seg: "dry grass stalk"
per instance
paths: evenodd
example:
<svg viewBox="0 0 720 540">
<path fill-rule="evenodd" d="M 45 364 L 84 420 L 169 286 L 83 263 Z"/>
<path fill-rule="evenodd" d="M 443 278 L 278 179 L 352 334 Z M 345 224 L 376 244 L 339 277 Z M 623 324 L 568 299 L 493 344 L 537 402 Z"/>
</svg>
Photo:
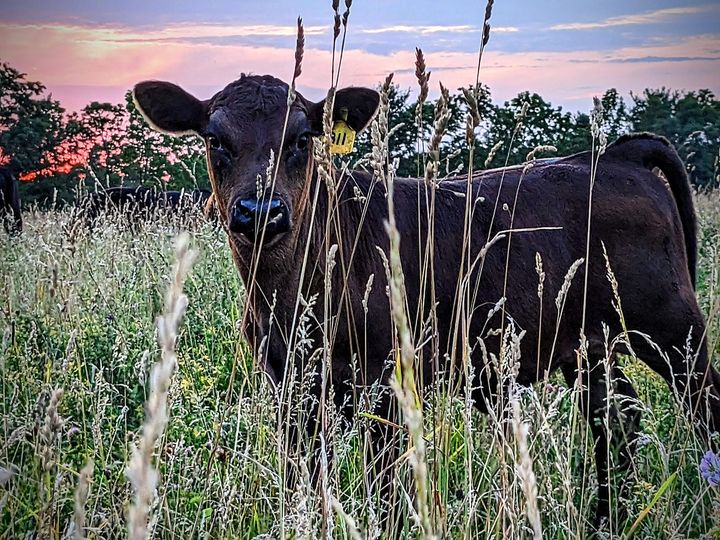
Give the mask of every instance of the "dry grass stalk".
<svg viewBox="0 0 720 540">
<path fill-rule="evenodd" d="M 475 138 L 475 130 L 480 124 L 480 118 L 479 107 L 477 97 L 479 93 L 479 88 L 477 84 L 471 89 L 462 88 L 461 90 L 468 108 L 468 113 L 466 116 L 466 142 L 471 148 L 474 144 Z"/>
<path fill-rule="evenodd" d="M 347 27 L 348 18 L 349 18 L 350 9 L 352 5 L 352 0 L 345 0 L 345 4 L 346 8 L 343 14 L 342 20 L 343 26 Z"/>
<path fill-rule="evenodd" d="M 435 109 L 434 130 L 428 149 L 428 155 L 429 159 L 426 165 L 425 172 L 425 180 L 426 184 L 431 185 L 435 183 L 437 177 L 438 171 L 440 151 L 440 146 L 443 136 L 445 135 L 450 118 L 449 101 L 449 91 L 440 83 L 441 94 L 439 98 Z"/>
<path fill-rule="evenodd" d="M 44 423 L 40 433 L 41 439 L 40 455 L 44 471 L 49 471 L 55 464 L 54 458 L 55 446 L 57 441 L 57 437 L 63 424 L 62 418 L 58 415 L 58 407 L 64 393 L 62 388 L 58 388 L 53 391 L 46 411 Z"/>
<path fill-rule="evenodd" d="M 530 104 L 526 100 L 522 104 L 520 109 L 515 113 L 515 117 L 516 125 L 514 129 L 514 134 L 519 133 L 522 128 L 524 119 L 526 118 L 528 113 Z"/>
<path fill-rule="evenodd" d="M 543 306 L 543 300 L 544 284 L 546 275 L 543 268 L 542 258 L 539 252 L 536 252 L 535 259 L 536 260 L 535 269 L 538 276 L 538 281 L 537 294 L 539 301 L 538 330 L 537 334 L 538 336 L 536 365 L 536 378 L 540 379 L 540 366 L 542 326 Z"/>
<path fill-rule="evenodd" d="M 341 17 L 339 13 L 339 0 L 332 0 L 332 7 L 334 14 L 333 39 L 333 45 L 336 41 L 340 34 L 341 26 Z"/>
<path fill-rule="evenodd" d="M 332 50 L 331 89 L 338 86 L 347 33 L 348 22 L 352 0 L 345 0 L 345 10 L 341 18 L 339 11 L 339 1 L 332 0 L 332 8 L 334 13 L 333 36 Z M 342 38 L 339 53 L 339 58 L 336 69 L 335 57 L 336 51 L 337 39 L 340 34 L 342 24 Z"/>
<path fill-rule="evenodd" d="M 62 368 L 63 371 L 67 371 L 69 368 L 72 362 L 76 348 L 77 329 L 73 329 L 70 333 L 67 344 L 66 349 L 65 357 L 63 361 Z"/>
<path fill-rule="evenodd" d="M 567 272 L 562 285 L 556 297 L 555 302 L 556 307 L 560 314 L 562 311 L 562 306 L 564 305 L 564 301 L 570 286 L 579 266 L 583 264 L 585 259 L 581 258 L 573 262 L 573 263 L 569 268 Z"/>
<path fill-rule="evenodd" d="M 388 121 L 389 105 L 388 94 L 393 78 L 392 72 L 386 78 L 380 92 L 380 101 L 377 114 L 372 122 L 370 136 L 372 146 L 370 158 L 370 164 L 373 170 L 374 178 L 384 183 L 388 175 L 388 146 L 389 140 Z"/>
<path fill-rule="evenodd" d="M 150 395 L 146 405 L 146 416 L 138 446 L 133 449 L 132 457 L 125 473 L 133 486 L 135 494 L 133 502 L 129 510 L 129 536 L 131 540 L 140 540 L 146 538 L 150 507 L 153 500 L 158 480 L 158 474 L 152 463 L 152 456 L 154 449 L 164 432 L 168 419 L 167 405 L 169 388 L 177 365 L 175 346 L 178 328 L 189 302 L 183 292 L 183 285 L 195 257 L 195 252 L 189 249 L 189 236 L 184 233 L 176 239 L 176 263 L 172 280 L 166 295 L 164 314 L 157 318 L 158 341 L 161 347 L 161 359 L 152 369 L 150 383 Z"/>
<path fill-rule="evenodd" d="M 607 137 L 602 128 L 602 120 L 604 111 L 602 103 L 598 97 L 593 98 L 594 105 L 591 115 L 591 132 L 592 136 L 591 159 L 591 168 L 589 184 L 586 243 L 585 261 L 589 261 L 590 253 L 590 244 L 594 186 L 597 173 L 597 169 L 600 157 L 604 153 L 607 146 Z M 584 274 L 583 297 L 583 302 L 581 326 L 581 340 L 584 339 L 587 305 L 587 294 L 589 274 L 588 269 L 588 265 L 586 265 Z"/>
<path fill-rule="evenodd" d="M 399 250 L 400 237 L 395 223 L 392 178 L 388 178 L 388 198 L 389 216 L 386 228 L 390 241 L 389 265 L 391 274 L 390 278 L 391 306 L 392 316 L 399 344 L 400 371 L 395 373 L 390 382 L 400 405 L 413 444 L 409 458 L 415 482 L 415 503 L 423 539 L 437 539 L 431 521 L 426 450 L 423 427 L 423 412 L 415 380 L 415 349 L 413 345 L 406 310 L 406 294 Z"/>
<path fill-rule="evenodd" d="M 39 434 L 39 446 L 38 451 L 43 472 L 42 485 L 44 489 L 42 503 L 37 519 L 37 528 L 38 536 L 42 538 L 55 536 L 57 531 L 58 507 L 56 495 L 58 490 L 59 484 L 63 477 L 62 473 L 58 473 L 57 463 L 59 459 L 58 455 L 59 439 L 64 420 L 59 416 L 58 407 L 63 395 L 63 388 L 56 388 L 52 393 L 45 414 L 44 421 Z"/>
<path fill-rule="evenodd" d="M 468 112 L 472 119 L 472 123 L 473 127 L 477 127 L 479 124 L 481 119 L 480 117 L 478 101 L 478 97 L 479 88 L 476 86 L 471 89 L 463 88 L 461 89 L 464 98 L 468 107 Z"/>
<path fill-rule="evenodd" d="M 423 107 L 429 92 L 429 81 L 431 72 L 427 71 L 424 55 L 420 48 L 416 48 L 415 74 L 420 89 L 417 102 L 415 114 L 415 121 L 418 127 L 418 147 L 420 144 L 420 138 L 422 137 L 423 125 Z"/>
<path fill-rule="evenodd" d="M 536 155 L 542 153 L 556 153 L 558 149 L 554 146 L 550 145 L 539 145 L 534 148 L 528 153 L 526 157 L 526 161 L 529 162 L 536 160 Z"/>
<path fill-rule="evenodd" d="M 595 144 L 597 144 L 597 150 L 598 156 L 603 154 L 607 146 L 607 136 L 602 129 L 603 118 L 604 114 L 604 108 L 600 99 L 596 95 L 593 99 L 593 108 L 591 114 L 591 132 L 593 139 L 593 151 L 595 151 Z"/>
<path fill-rule="evenodd" d="M 350 515 L 346 513 L 341 503 L 335 498 L 331 496 L 330 501 L 332 508 L 345 523 L 351 539 L 354 540 L 363 540 L 363 536 L 358 527 L 354 519 Z"/>
<path fill-rule="evenodd" d="M 331 150 L 333 119 L 333 110 L 335 93 L 335 89 L 331 88 L 328 92 L 325 100 L 323 114 L 323 134 L 319 144 L 313 144 L 313 150 L 318 179 L 325 183 L 329 193 L 334 193 L 335 187 Z"/>
<path fill-rule="evenodd" d="M 483 54 L 485 47 L 489 41 L 490 33 L 490 24 L 489 22 L 491 17 L 494 0 L 487 0 L 483 22 L 483 30 L 478 55 L 478 59 L 476 71 L 475 89 L 476 93 L 479 89 L 480 79 L 480 72 Z"/>
<path fill-rule="evenodd" d="M 504 142 L 504 141 L 501 140 L 496 143 L 493 146 L 488 154 L 488 156 L 485 161 L 484 164 L 484 168 L 488 168 L 490 164 L 499 150 L 502 146 Z"/>
<path fill-rule="evenodd" d="M 74 504 L 73 536 L 75 540 L 83 540 L 85 537 L 85 507 L 89 494 L 90 484 L 94 469 L 94 464 L 92 460 L 89 460 L 80 472 L 77 487 L 75 491 Z"/>
<path fill-rule="evenodd" d="M 533 536 L 534 540 L 542 540 L 542 526 L 537 497 L 538 491 L 536 477 L 533 469 L 533 465 L 528 446 L 528 436 L 529 428 L 527 424 L 521 421 L 519 396 L 515 395 L 513 399 L 513 430 L 517 446 L 518 457 L 516 455 L 516 472 L 520 479 L 522 488 L 526 502 L 525 508 L 527 517 L 533 531 Z"/>
<path fill-rule="evenodd" d="M 438 100 L 435 111 L 434 130 L 430 143 L 429 150 L 430 155 L 437 161 L 439 156 L 440 143 L 447 129 L 448 122 L 450 117 L 449 103 L 450 97 L 448 89 L 440 83 L 441 94 Z"/>
<path fill-rule="evenodd" d="M 302 72 L 302 62 L 304 54 L 305 41 L 304 36 L 304 28 L 302 18 L 298 16 L 297 23 L 297 34 L 295 52 L 294 57 L 295 61 L 292 80 L 288 90 L 287 102 L 288 112 L 292 103 L 296 100 L 296 81 Z M 274 184 L 275 176 L 274 175 L 268 175 L 268 183 L 270 183 L 270 179 L 271 177 Z M 283 139 L 285 134 L 285 128 L 283 131 Z"/>
</svg>

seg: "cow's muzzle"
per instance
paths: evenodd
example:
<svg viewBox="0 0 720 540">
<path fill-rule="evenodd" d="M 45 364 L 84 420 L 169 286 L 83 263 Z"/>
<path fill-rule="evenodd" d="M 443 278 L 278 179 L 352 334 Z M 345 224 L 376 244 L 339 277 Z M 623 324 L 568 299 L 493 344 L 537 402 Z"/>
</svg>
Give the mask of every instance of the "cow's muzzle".
<svg viewBox="0 0 720 540">
<path fill-rule="evenodd" d="M 242 235 L 249 241 L 253 243 L 262 239 L 263 244 L 267 245 L 284 233 L 290 231 L 290 223 L 289 212 L 284 202 L 278 196 L 269 200 L 247 199 L 239 199 L 233 206 L 230 213 L 228 226 L 230 231 Z"/>
</svg>

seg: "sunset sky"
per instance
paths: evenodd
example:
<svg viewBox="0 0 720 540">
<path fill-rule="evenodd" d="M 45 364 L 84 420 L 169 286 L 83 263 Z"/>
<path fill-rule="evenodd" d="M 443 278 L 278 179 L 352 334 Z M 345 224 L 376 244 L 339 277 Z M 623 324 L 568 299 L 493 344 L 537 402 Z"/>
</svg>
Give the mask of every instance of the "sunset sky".
<svg viewBox="0 0 720 540">
<path fill-rule="evenodd" d="M 269 73 L 288 80 L 292 73 L 296 16 L 304 17 L 307 49 L 299 89 L 312 100 L 320 97 L 329 84 L 332 15 L 330 0 L 301 2 L 286 0 L 208 0 L 203 2 L 134 0 L 115 2 L 91 0 L 9 0 L 0 6 L 0 59 L 44 83 L 68 110 L 77 110 L 92 100 L 120 102 L 125 91 L 137 81 L 151 78 L 175 81 L 204 99 L 244 72 Z M 545 0 L 497 0 L 493 13 L 491 38 L 483 62 L 481 80 L 490 86 L 495 101 L 507 100 L 523 90 L 537 91 L 548 100 L 572 110 L 588 110 L 593 96 L 613 86 L 623 93 L 661 86 L 679 89 L 709 88 L 720 94 L 720 3 L 667 0 Z M 462 0 L 435 1 L 355 0 L 352 6 L 340 85 L 375 85 L 392 71 L 403 88 L 414 88 L 414 47 L 424 49 L 435 92 L 439 81 L 453 89 L 473 82 L 485 2 Z"/>
</svg>

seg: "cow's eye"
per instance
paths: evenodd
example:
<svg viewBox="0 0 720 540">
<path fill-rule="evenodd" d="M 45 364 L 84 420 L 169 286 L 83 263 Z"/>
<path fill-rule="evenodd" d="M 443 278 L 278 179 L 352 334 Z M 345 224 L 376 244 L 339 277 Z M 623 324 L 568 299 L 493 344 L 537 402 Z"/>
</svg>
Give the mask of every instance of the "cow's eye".
<svg viewBox="0 0 720 540">
<path fill-rule="evenodd" d="M 310 137 L 311 136 L 309 132 L 308 132 L 301 134 L 297 139 L 296 145 L 298 149 L 302 151 L 306 151 L 308 148 Z"/>
<path fill-rule="evenodd" d="M 219 138 L 214 134 L 210 133 L 206 135 L 206 140 L 209 148 L 213 150 L 222 150 L 223 148 L 222 144 Z"/>
</svg>

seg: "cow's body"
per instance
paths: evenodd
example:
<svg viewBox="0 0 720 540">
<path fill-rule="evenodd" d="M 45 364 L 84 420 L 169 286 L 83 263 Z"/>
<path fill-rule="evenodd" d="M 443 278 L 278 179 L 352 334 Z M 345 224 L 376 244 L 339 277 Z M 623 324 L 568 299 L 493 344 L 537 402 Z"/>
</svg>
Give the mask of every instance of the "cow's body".
<svg viewBox="0 0 720 540">
<path fill-rule="evenodd" d="M 111 212 L 118 213 L 130 222 L 144 220 L 159 212 L 163 212 L 175 214 L 179 213 L 183 214 L 196 209 L 201 210 L 211 194 L 210 190 L 198 189 L 187 191 L 165 191 L 139 186 L 141 187 L 113 187 L 87 195 L 80 204 L 81 215 L 91 226 L 102 212 Z"/>
<path fill-rule="evenodd" d="M 494 367 L 487 365 L 481 348 L 497 355 L 501 338 L 487 331 L 506 328 L 512 323 L 517 333 L 523 330 L 518 381 L 528 385 L 558 367 L 572 384 L 577 375 L 581 330 L 587 338 L 587 359 L 582 405 L 594 435 L 600 487 L 598 521 L 610 514 L 607 475 L 608 436 L 601 424 L 607 406 L 602 358 L 606 356 L 603 324 L 611 337 L 627 333 L 632 351 L 682 393 L 702 436 L 720 428 L 720 374 L 709 365 L 704 335 L 705 325 L 694 294 L 696 247 L 694 209 L 683 165 L 668 141 L 651 135 L 623 136 L 600 157 L 593 191 L 587 289 L 584 293 L 585 265 L 580 264 L 568 290 L 559 323 L 555 300 L 571 267 L 585 257 L 591 171 L 591 153 L 478 174 L 472 183 L 470 250 L 464 254 L 467 178 L 439 182 L 433 194 L 420 179 L 394 179 L 394 202 L 408 310 L 418 343 L 426 342 L 421 354 L 423 382 L 432 383 L 438 370 L 460 378 L 462 347 L 470 348 L 477 386 L 474 402 L 483 409 L 501 390 Z M 317 347 L 329 346 L 336 403 L 343 403 L 354 385 L 388 380 L 394 343 L 385 265 L 379 251 L 388 254 L 389 242 L 384 225 L 389 215 L 385 184 L 361 171 L 342 176 L 335 192 L 319 180 L 301 133 L 321 131 L 322 104 L 313 104 L 299 96 L 288 115 L 287 132 L 283 137 L 287 85 L 272 77 L 243 77 L 203 103 L 170 83 L 149 82 L 138 85 L 134 93 L 140 110 L 161 130 L 179 133 L 194 131 L 207 139 L 210 172 L 219 213 L 226 227 L 233 256 L 247 289 L 246 337 L 276 382 L 287 376 L 289 363 L 306 363 L 309 354 L 297 355 L 298 296 L 319 298 L 302 339 L 313 338 Z M 623 468 L 629 465 L 639 412 L 623 400 L 611 404 L 613 417 L 620 418 L 620 436 L 614 436 Z M 371 95 L 349 89 L 334 101 L 357 132 L 367 123 Z M 258 191 L 256 176 L 265 170 L 271 148 L 281 162 L 273 192 Z M 604 250 L 618 283 L 625 329 L 616 310 Z M 620 370 L 612 370 L 618 393 L 635 399 L 635 392 Z M 542 302 L 538 297 L 537 253 L 545 273 Z M 267 238 L 247 225 L 274 222 Z M 433 240 L 431 269 L 424 263 L 429 229 Z M 332 244 L 338 245 L 331 277 L 327 275 Z M 683 353 L 687 338 L 697 355 L 689 359 Z M 434 197 L 434 222 L 428 225 L 428 203 Z M 417 326 L 435 320 L 430 337 Z M 365 311 L 365 296 L 370 275 L 374 280 Z M 642 335 L 647 335 L 668 357 L 663 357 Z M 483 258 L 478 256 L 491 240 L 496 239 Z M 667 182 L 651 171 L 660 167 Z M 469 286 L 459 287 L 458 278 L 469 280 Z"/>
<path fill-rule="evenodd" d="M 12 235 L 19 234 L 22 230 L 22 218 L 20 200 L 18 188 L 18 182 L 10 167 L 4 166 L 0 168 L 0 219 L 2 219 L 4 228 L 7 233 Z"/>
<path fill-rule="evenodd" d="M 475 177 L 473 198 L 477 201 L 471 233 L 471 260 L 498 231 L 532 229 L 512 234 L 506 290 L 504 294 L 508 234 L 488 250 L 481 276 L 478 263 L 470 281 L 478 284 L 471 336 L 479 337 L 481 327 L 499 328 L 502 309 L 496 313 L 497 323 L 486 324 L 487 313 L 505 295 L 505 314 L 527 333 L 523 339 L 523 360 L 519 380 L 528 385 L 548 370 L 558 314 L 554 301 L 569 268 L 585 255 L 587 213 L 590 175 L 590 153 L 534 165 L 524 176 L 522 167 L 488 171 Z M 649 139 L 627 139 L 610 148 L 601 159 L 594 191 L 586 333 L 592 345 L 603 346 L 602 322 L 610 326 L 612 336 L 621 331 L 612 296 L 602 244 L 619 283 L 627 325 L 662 341 L 667 319 L 650 320 L 650 315 L 664 312 L 669 298 L 680 297 L 693 304 L 694 242 L 689 262 L 683 233 L 686 227 L 694 231 L 694 223 L 681 223 L 673 194 L 665 183 L 642 164 L 643 155 L 634 162 L 623 160 L 623 146 L 645 146 L 653 152 L 673 152 L 664 141 Z M 345 247 L 344 260 L 351 262 L 345 274 L 336 267 L 332 286 L 337 304 L 346 279 L 352 314 L 339 317 L 356 321 L 352 328 L 342 325 L 334 341 L 335 368 L 340 369 L 354 353 L 365 357 L 372 379 L 377 378 L 392 349 L 392 328 L 389 316 L 371 316 L 365 326 L 362 303 L 369 275 L 375 275 L 369 303 L 371 314 L 389 314 L 384 264 L 376 249 L 388 250 L 388 238 L 383 227 L 388 213 L 385 188 L 365 173 L 355 172 L 341 184 L 338 213 L 342 238 L 337 243 Z M 446 347 L 452 340 L 453 311 L 456 307 L 457 278 L 461 275 L 466 178 L 441 182 L 435 192 L 434 256 L 435 290 L 440 336 L 438 342 Z M 300 264 L 278 273 L 273 258 L 260 259 L 257 273 L 255 301 L 256 332 L 270 336 L 268 360 L 276 378 L 281 377 L 287 355 L 282 336 L 290 334 L 296 294 L 284 294 L 273 300 L 273 293 L 299 282 Z M 430 287 L 421 285 L 427 234 L 426 188 L 422 180 L 398 178 L 394 186 L 397 225 L 401 236 L 400 249 L 411 317 L 418 312 L 420 295 Z M 584 265 L 580 267 L 569 291 L 555 348 L 563 358 L 552 358 L 553 367 L 575 362 L 574 350 L 578 347 L 582 317 Z M 305 274 L 317 277 L 314 283 L 306 282 L 302 290 L 305 297 L 323 293 L 324 234 L 307 234 L 311 240 L 309 260 L 320 265 Z M 541 254 L 545 274 L 540 366 L 536 366 L 539 312 L 535 253 Z M 270 307 L 275 301 L 275 318 L 290 315 L 280 333 L 269 333 Z M 352 346 L 363 335 L 371 336 L 366 353 Z M 315 222 L 324 224 L 325 198 L 320 197 Z M 683 325 L 685 332 L 703 325 L 698 313 L 698 320 L 688 320 Z M 370 197 L 366 209 L 357 199 L 356 187 Z M 306 242 L 299 242 L 294 261 L 302 261 Z M 492 230 L 489 223 L 501 184 L 499 203 Z M 503 204 L 512 209 L 516 192 L 518 196 L 514 222 Z"/>
</svg>

